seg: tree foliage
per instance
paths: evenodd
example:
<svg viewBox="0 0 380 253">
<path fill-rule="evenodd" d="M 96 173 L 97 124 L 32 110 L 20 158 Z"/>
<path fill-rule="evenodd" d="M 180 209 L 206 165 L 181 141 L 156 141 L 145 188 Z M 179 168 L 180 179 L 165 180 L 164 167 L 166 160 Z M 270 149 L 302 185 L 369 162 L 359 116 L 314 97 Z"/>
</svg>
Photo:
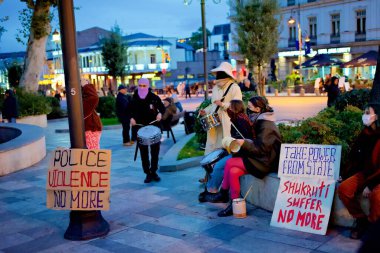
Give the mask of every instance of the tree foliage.
<svg viewBox="0 0 380 253">
<path fill-rule="evenodd" d="M 192 35 L 190 39 L 190 41 L 188 41 L 189 46 L 190 45 L 196 50 L 203 48 L 203 34 L 202 27 L 200 27 L 197 31 L 192 33 Z M 211 35 L 211 33 L 207 28 L 206 31 L 207 37 Z"/>
<path fill-rule="evenodd" d="M 277 52 L 278 38 L 279 38 L 278 29 L 279 21 L 277 17 L 279 11 L 279 7 L 276 0 L 248 0 L 246 4 L 242 5 L 238 4 L 236 6 L 236 16 L 232 17 L 232 20 L 237 24 L 237 37 L 236 41 L 239 47 L 239 51 L 248 61 L 249 68 L 253 69 L 254 66 L 257 66 L 259 71 L 259 76 L 258 80 L 261 80 L 261 67 L 270 60 L 271 56 Z M 263 89 L 263 83 L 259 82 L 259 88 Z"/>
<path fill-rule="evenodd" d="M 123 42 L 123 38 L 119 26 L 115 25 L 111 30 L 111 34 L 109 38 L 105 38 L 103 42 L 102 51 L 103 61 L 105 65 L 108 70 L 108 74 L 114 77 L 120 76 L 122 77 L 126 74 L 125 67 L 127 64 L 127 43 Z"/>
<path fill-rule="evenodd" d="M 8 67 L 7 66 L 8 76 L 8 81 L 10 85 L 10 86 L 14 87 L 18 87 L 19 85 L 20 79 L 22 75 L 22 68 L 19 64 L 15 63 L 13 63 L 13 64 Z"/>
</svg>

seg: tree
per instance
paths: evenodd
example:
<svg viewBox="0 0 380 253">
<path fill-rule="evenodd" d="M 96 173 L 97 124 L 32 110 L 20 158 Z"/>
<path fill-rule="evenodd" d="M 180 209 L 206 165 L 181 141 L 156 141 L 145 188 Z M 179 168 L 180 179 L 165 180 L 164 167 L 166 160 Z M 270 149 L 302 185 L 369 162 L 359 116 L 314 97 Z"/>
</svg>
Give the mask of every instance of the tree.
<svg viewBox="0 0 380 253">
<path fill-rule="evenodd" d="M 30 31 L 28 40 L 27 44 L 26 55 L 23 74 L 20 81 L 20 86 L 29 91 L 37 91 L 41 72 L 45 63 L 46 57 L 46 43 L 48 36 L 51 32 L 51 28 L 50 21 L 51 21 L 50 8 L 57 6 L 57 0 L 20 0 L 21 2 L 25 2 L 27 6 L 32 12 L 30 24 Z"/>
<path fill-rule="evenodd" d="M 120 29 L 118 25 L 116 25 L 111 29 L 111 33 L 109 38 L 105 38 L 103 42 L 102 51 L 103 61 L 105 65 L 108 70 L 108 74 L 112 76 L 114 81 L 113 87 L 114 88 L 110 90 L 115 90 L 116 82 L 116 77 L 119 75 L 124 83 L 124 75 L 126 74 L 125 67 L 127 64 L 127 44 L 123 40 L 122 34 Z"/>
<path fill-rule="evenodd" d="M 246 4 L 244 5 L 237 4 L 236 9 L 237 15 L 231 19 L 236 22 L 238 35 L 236 40 L 239 47 L 239 51 L 248 61 L 248 67 L 253 70 L 256 65 L 258 69 L 258 91 L 259 95 L 264 95 L 264 83 L 261 70 L 264 64 L 268 62 L 273 54 L 277 53 L 278 37 L 279 39 L 278 29 L 279 21 L 276 17 L 280 11 L 276 0 L 248 0 Z"/>
<path fill-rule="evenodd" d="M 189 42 L 187 43 L 190 45 L 196 50 L 203 48 L 203 36 L 202 27 L 201 27 L 195 32 L 193 32 Z M 207 37 L 211 35 L 211 33 L 207 28 L 206 31 Z"/>
</svg>

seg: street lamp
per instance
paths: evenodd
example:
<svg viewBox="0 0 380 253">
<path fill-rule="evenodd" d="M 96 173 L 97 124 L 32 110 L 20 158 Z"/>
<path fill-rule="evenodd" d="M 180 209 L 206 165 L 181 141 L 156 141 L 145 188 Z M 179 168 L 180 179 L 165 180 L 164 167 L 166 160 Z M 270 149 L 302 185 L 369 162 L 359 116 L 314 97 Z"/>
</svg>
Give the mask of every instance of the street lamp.
<svg viewBox="0 0 380 253">
<path fill-rule="evenodd" d="M 205 21 L 205 0 L 200 0 L 201 6 L 202 27 L 203 39 L 203 51 L 204 79 L 204 83 L 205 99 L 209 98 L 208 97 L 208 80 L 207 61 L 207 37 Z M 186 5 L 190 5 L 192 2 L 192 0 L 184 0 L 184 4 Z M 221 2 L 221 0 L 213 0 L 214 3 L 217 4 Z"/>
<path fill-rule="evenodd" d="M 299 53 L 298 57 L 299 67 L 300 83 L 301 86 L 303 82 L 302 73 L 302 32 L 300 18 L 300 3 L 298 3 L 297 13 L 298 19 L 297 21 L 292 15 L 291 15 L 288 21 L 288 25 L 291 26 L 297 23 L 297 27 L 298 33 L 297 32 L 298 38 L 298 45 Z M 294 10 L 291 10 L 291 12 L 292 14 Z"/>
</svg>

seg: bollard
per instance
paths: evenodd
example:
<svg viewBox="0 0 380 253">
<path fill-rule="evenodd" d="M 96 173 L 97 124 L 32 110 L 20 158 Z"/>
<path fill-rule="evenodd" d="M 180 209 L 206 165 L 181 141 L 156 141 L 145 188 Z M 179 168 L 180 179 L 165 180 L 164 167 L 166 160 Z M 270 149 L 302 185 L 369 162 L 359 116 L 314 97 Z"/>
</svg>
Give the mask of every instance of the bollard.
<svg viewBox="0 0 380 253">
<path fill-rule="evenodd" d="M 278 89 L 275 89 L 275 95 L 277 98 L 278 94 Z"/>
<path fill-rule="evenodd" d="M 315 92 L 316 96 L 320 96 L 321 95 L 319 89 L 320 88 L 315 88 Z"/>
<path fill-rule="evenodd" d="M 289 87 L 287 90 L 287 95 L 290 96 L 291 96 L 291 89 Z"/>
</svg>

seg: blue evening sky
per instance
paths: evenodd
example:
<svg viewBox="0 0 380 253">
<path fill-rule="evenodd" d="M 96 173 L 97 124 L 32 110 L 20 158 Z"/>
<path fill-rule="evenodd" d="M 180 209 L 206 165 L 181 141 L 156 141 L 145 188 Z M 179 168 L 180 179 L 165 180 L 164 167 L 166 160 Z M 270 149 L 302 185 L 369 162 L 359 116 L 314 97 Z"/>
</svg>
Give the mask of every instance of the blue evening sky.
<svg viewBox="0 0 380 253">
<path fill-rule="evenodd" d="M 97 26 L 108 30 L 116 23 L 119 25 L 125 35 L 133 33 L 142 32 L 156 36 L 175 37 L 190 37 L 192 32 L 196 31 L 201 25 L 201 13 L 200 0 L 193 0 L 191 4 L 187 6 L 183 4 L 183 0 L 74 0 L 74 5 L 81 8 L 75 11 L 76 25 L 78 31 Z M 6 52 L 25 51 L 25 46 L 17 42 L 15 38 L 18 29 L 21 25 L 18 19 L 18 12 L 23 9 L 26 5 L 18 0 L 4 0 L 0 5 L 0 17 L 9 16 L 9 20 L 3 24 L 7 30 L 3 35 L 0 42 L 0 53 Z M 206 0 L 206 27 L 211 31 L 214 25 L 228 23 L 228 15 L 229 11 L 228 0 L 222 0 L 220 4 L 216 4 L 211 0 Z M 53 23 L 53 29 L 58 26 L 58 17 Z"/>
</svg>

